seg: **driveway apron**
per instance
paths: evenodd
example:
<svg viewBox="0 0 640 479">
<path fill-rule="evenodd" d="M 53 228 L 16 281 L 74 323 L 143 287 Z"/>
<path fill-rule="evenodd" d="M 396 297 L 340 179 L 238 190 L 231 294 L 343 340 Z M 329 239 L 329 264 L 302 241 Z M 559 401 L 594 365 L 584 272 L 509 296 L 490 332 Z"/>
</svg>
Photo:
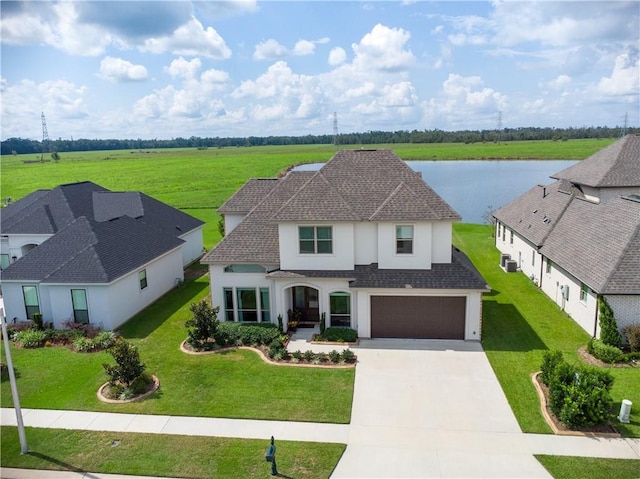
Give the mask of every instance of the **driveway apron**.
<svg viewBox="0 0 640 479">
<path fill-rule="evenodd" d="M 362 340 L 359 347 L 354 348 L 359 360 L 356 373 L 352 415 L 347 449 L 333 473 L 332 478 L 459 478 L 463 477 L 512 478 L 551 477 L 532 455 L 495 375 L 479 343 L 459 341 L 405 340 Z"/>
</svg>

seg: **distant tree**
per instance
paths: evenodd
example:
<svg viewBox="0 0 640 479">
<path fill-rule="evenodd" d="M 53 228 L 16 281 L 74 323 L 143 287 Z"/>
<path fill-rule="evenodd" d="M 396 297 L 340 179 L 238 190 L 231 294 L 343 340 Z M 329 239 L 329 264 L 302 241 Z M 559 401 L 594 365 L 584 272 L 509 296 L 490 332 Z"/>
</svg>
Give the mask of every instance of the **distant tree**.
<svg viewBox="0 0 640 479">
<path fill-rule="evenodd" d="M 56 151 L 55 151 L 51 153 L 51 157 L 54 161 L 58 162 L 61 158 L 58 152 Z"/>
</svg>

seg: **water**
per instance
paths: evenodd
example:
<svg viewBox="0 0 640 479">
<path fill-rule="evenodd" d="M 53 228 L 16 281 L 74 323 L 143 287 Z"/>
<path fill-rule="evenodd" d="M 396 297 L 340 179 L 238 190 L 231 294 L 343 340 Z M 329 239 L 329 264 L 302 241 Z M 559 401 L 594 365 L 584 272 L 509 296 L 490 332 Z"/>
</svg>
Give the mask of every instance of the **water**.
<svg viewBox="0 0 640 479">
<path fill-rule="evenodd" d="M 467 161 L 407 161 L 408 166 L 421 173 L 424 181 L 429 185 L 462 216 L 462 221 L 468 223 L 484 223 L 482 216 L 489 208 L 498 209 L 538 184 L 546 185 L 552 183 L 551 175 L 577 163 L 575 160 L 469 160 Z M 318 170 L 323 164 L 311 164 L 294 168 L 298 170 Z"/>
</svg>

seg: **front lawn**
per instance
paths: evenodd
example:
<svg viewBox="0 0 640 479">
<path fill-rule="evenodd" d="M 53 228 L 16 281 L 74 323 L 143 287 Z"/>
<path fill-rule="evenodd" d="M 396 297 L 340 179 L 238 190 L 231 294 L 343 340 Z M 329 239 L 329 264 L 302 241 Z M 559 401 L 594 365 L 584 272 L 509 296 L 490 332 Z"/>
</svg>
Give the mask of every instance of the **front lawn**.
<svg viewBox="0 0 640 479">
<path fill-rule="evenodd" d="M 265 461 L 264 454 L 269 444 L 269 437 L 263 440 L 104 432 L 32 428 L 27 428 L 26 433 L 30 453 L 21 456 L 16 427 L 2 427 L 2 441 L 1 462 L 3 467 L 96 472 L 118 474 L 192 478 L 238 478 L 267 477 L 270 471 L 270 464 Z M 280 441 L 276 438 L 278 472 L 284 477 L 295 477 L 315 479 L 326 478 L 330 476 L 347 446 L 340 444 Z"/>
<path fill-rule="evenodd" d="M 255 352 L 243 350 L 200 356 L 188 355 L 180 351 L 179 345 L 186 337 L 185 320 L 190 317 L 189 305 L 208 295 L 208 276 L 197 279 L 185 282 L 183 286 L 171 292 L 123 326 L 120 334 L 137 345 L 148 372 L 156 375 L 160 381 L 160 390 L 145 401 L 127 404 L 104 404 L 97 399 L 96 391 L 107 379 L 101 363 L 113 361 L 106 352 L 82 354 L 64 348 L 12 349 L 22 408 L 37 408 L 103 411 L 127 413 L 179 415 L 338 423 L 348 423 L 350 419 L 355 369 L 294 368 L 266 364 Z M 12 407 L 9 382 L 3 374 L 1 389 L 1 403 L 3 407 Z"/>
<path fill-rule="evenodd" d="M 582 479 L 586 478 L 593 479 L 637 479 L 640 475 L 640 461 L 631 459 L 612 459 L 568 456 L 558 456 L 538 455 L 535 456 L 538 460 L 555 479 Z"/>
<path fill-rule="evenodd" d="M 561 310 L 522 273 L 505 273 L 499 266 L 499 252 L 494 246 L 491 227 L 486 225 L 459 224 L 454 226 L 454 243 L 468 255 L 493 290 L 483 297 L 483 314 L 482 345 L 519 423 L 524 432 L 539 433 L 551 433 L 550 429 L 542 417 L 538 398 L 531 380 L 531 374 L 539 370 L 544 351 L 559 349 L 567 361 L 578 362 L 577 349 L 587 343 L 589 335 Z M 631 424 L 621 425 L 614 417 L 618 413 L 622 399 L 630 399 L 635 405 L 640 404 L 640 368 L 608 368 L 615 379 L 611 393 L 614 401 L 612 419 L 617 429 L 626 437 L 640 437 L 640 408 L 632 407 Z"/>
</svg>

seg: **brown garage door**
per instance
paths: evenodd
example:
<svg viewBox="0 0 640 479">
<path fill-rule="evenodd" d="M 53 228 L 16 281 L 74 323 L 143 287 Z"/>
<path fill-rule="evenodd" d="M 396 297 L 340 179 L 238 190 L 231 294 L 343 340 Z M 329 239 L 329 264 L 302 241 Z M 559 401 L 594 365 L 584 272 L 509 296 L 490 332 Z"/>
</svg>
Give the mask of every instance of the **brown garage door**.
<svg viewBox="0 0 640 479">
<path fill-rule="evenodd" d="M 464 339 L 466 301 L 466 297 L 431 297 L 409 296 L 371 296 L 371 336 L 375 338 L 408 338 L 431 339 Z"/>
</svg>

